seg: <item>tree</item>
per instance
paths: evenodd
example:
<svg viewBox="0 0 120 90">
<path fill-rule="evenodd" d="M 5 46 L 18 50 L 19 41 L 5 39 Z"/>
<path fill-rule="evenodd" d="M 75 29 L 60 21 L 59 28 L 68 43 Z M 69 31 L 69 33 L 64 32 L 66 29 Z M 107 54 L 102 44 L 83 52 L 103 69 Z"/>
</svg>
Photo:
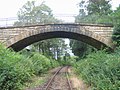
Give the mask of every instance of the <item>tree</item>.
<svg viewBox="0 0 120 90">
<path fill-rule="evenodd" d="M 112 12 L 111 8 L 111 4 L 109 4 L 111 0 L 89 0 L 88 3 L 87 9 L 88 13 L 88 15 L 94 14 L 102 16 L 100 15 L 108 15 Z"/>
<path fill-rule="evenodd" d="M 83 0 L 79 3 L 80 10 L 79 8 L 79 16 L 78 14 L 75 18 L 75 22 L 79 23 L 78 22 L 80 23 L 85 21 L 84 20 L 84 19 L 86 15 L 86 10 L 85 6 L 86 8 L 85 1 Z"/>
<path fill-rule="evenodd" d="M 114 29 L 114 30 L 112 38 L 115 42 L 116 45 L 119 46 L 120 46 L 120 25 L 116 25 Z"/>
<path fill-rule="evenodd" d="M 31 25 L 35 24 L 50 23 L 57 23 L 61 22 L 61 21 L 54 18 L 52 12 L 52 11 L 48 6 L 43 3 L 39 4 L 41 5 L 36 6 L 35 1 L 28 1 L 27 4 L 26 2 L 24 6 L 23 4 L 23 6 L 18 12 L 18 22 L 15 22 L 15 25 L 28 25 L 33 24 Z"/>
<path fill-rule="evenodd" d="M 88 45 L 87 44 L 80 41 L 74 40 L 70 40 L 70 46 L 72 49 L 72 54 L 73 52 L 75 56 L 79 56 L 79 58 L 83 58 L 87 56 L 85 55 L 87 55 L 91 52 L 95 50 L 94 49 L 92 46 Z"/>
<path fill-rule="evenodd" d="M 58 23 L 62 21 L 56 19 L 56 18 L 53 17 L 52 11 L 48 6 L 44 4 L 44 2 L 39 5 L 38 4 L 37 6 L 35 1 L 28 1 L 27 4 L 26 2 L 24 6 L 23 4 L 23 6 L 18 12 L 18 21 L 14 24 L 15 26 L 20 25 L 20 26 L 23 25 L 27 25 L 40 24 L 45 23 L 43 24 L 50 23 Z M 60 39 L 50 39 L 41 41 L 36 43 L 31 46 L 34 51 L 37 51 L 47 56 L 48 57 L 56 58 L 57 59 L 61 57 L 62 53 L 64 53 L 65 50 L 67 45 L 65 43 L 63 39 L 59 38 Z"/>
<path fill-rule="evenodd" d="M 112 0 L 91 0 L 85 1 L 87 0 L 82 0 L 79 4 L 80 10 L 79 11 L 79 15 L 75 18 L 76 20 L 76 22 L 81 23 L 106 23 L 104 24 L 112 23 L 111 19 L 111 15 L 110 14 L 112 13 L 110 1 Z M 83 18 L 83 16 L 81 16 L 81 12 L 81 11 L 85 11 L 83 12 L 82 13 L 85 13 Z"/>
<path fill-rule="evenodd" d="M 56 39 L 52 39 L 44 40 L 40 42 L 35 43 L 33 47 L 35 48 L 35 51 L 38 51 L 43 54 L 47 56 L 47 57 L 51 57 L 55 59 L 60 59 L 65 53 L 68 47 L 67 48 L 67 43 L 66 45 L 64 39 L 58 38 L 54 38 Z"/>
<path fill-rule="evenodd" d="M 120 46 L 120 6 L 116 9 L 118 10 L 115 10 L 112 14 L 113 23 L 114 27 L 114 30 L 112 38 L 116 43 L 117 46 Z"/>
</svg>

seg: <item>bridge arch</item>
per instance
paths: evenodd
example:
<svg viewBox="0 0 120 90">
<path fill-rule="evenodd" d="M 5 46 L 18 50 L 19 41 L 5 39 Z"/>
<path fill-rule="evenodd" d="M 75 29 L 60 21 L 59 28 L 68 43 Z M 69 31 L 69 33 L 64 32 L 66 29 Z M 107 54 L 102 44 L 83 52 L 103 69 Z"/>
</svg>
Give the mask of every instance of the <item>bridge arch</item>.
<svg viewBox="0 0 120 90">
<path fill-rule="evenodd" d="M 110 42 L 107 39 L 91 31 L 87 30 L 86 29 L 84 26 L 75 24 L 51 24 L 49 25 L 45 24 L 47 25 L 43 25 L 27 26 L 21 28 L 26 29 L 26 30 L 21 33 L 13 38 L 7 40 L 5 43 L 7 47 L 12 47 L 15 51 L 19 51 L 26 47 L 27 46 L 36 42 L 47 39 L 54 38 L 68 38 L 73 39 L 84 42 L 98 49 L 100 49 L 104 47 L 108 47 L 111 48 L 111 47 L 108 42 Z"/>
</svg>

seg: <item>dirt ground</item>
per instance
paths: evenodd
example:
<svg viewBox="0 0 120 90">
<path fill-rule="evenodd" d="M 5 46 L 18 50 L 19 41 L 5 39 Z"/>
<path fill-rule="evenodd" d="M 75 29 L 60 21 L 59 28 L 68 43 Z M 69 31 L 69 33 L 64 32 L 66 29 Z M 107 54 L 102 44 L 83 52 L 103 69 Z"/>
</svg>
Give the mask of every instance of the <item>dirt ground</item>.
<svg viewBox="0 0 120 90">
<path fill-rule="evenodd" d="M 89 87 L 84 83 L 82 79 L 78 78 L 73 71 L 72 69 L 73 68 L 69 69 L 70 77 L 73 88 L 73 90 L 90 90 L 90 87 Z"/>
</svg>

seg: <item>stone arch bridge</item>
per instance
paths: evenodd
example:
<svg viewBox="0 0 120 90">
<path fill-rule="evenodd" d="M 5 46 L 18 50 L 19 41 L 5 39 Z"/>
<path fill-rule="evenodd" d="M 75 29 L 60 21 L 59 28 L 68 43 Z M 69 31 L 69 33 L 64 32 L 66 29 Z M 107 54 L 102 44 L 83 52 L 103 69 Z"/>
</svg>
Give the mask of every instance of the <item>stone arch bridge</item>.
<svg viewBox="0 0 120 90">
<path fill-rule="evenodd" d="M 12 47 L 15 51 L 18 51 L 24 48 L 29 45 L 38 41 L 53 38 L 67 38 L 79 40 L 91 45 L 96 48 L 99 49 L 101 49 L 103 47 L 110 47 L 108 48 L 113 49 L 113 45 L 111 37 L 112 35 L 113 30 L 113 26 L 108 25 L 96 24 L 45 24 L 41 25 L 34 25 L 28 26 L 10 27 L 1 27 L 0 30 L 0 42 L 5 44 L 7 48 L 8 47 Z"/>
</svg>

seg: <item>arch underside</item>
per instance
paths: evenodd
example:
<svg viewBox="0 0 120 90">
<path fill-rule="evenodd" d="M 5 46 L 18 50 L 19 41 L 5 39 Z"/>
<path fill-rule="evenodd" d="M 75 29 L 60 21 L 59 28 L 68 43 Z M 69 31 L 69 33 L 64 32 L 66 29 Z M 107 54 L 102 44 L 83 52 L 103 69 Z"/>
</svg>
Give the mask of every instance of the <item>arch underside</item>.
<svg viewBox="0 0 120 90">
<path fill-rule="evenodd" d="M 59 31 L 55 31 L 51 32 L 47 32 L 41 33 L 27 37 L 15 43 L 8 47 L 12 47 L 14 49 L 12 50 L 19 51 L 26 47 L 27 46 L 28 46 L 36 42 L 48 39 L 55 38 L 67 38 L 74 39 L 80 41 L 81 41 L 90 45 L 98 49 L 104 48 L 108 46 L 103 43 L 95 39 L 88 36 L 87 36 L 73 32 Z"/>
</svg>

